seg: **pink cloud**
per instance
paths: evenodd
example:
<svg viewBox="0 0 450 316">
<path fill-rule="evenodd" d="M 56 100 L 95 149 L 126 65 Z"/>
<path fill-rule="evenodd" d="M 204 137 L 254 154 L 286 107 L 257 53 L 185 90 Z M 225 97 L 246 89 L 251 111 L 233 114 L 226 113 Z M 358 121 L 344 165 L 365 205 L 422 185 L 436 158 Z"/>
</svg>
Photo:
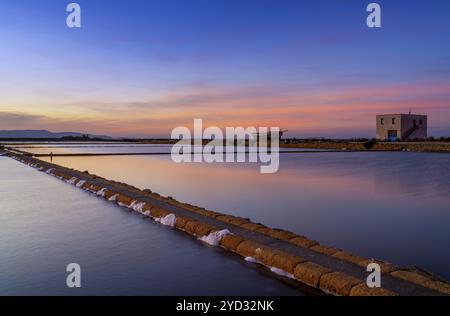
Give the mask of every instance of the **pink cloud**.
<svg viewBox="0 0 450 316">
<path fill-rule="evenodd" d="M 157 99 L 125 103 L 97 102 L 93 101 L 67 105 L 71 112 L 64 116 L 64 104 L 59 108 L 62 114 L 56 115 L 46 112 L 37 115 L 21 112 L 0 115 L 1 125 L 16 129 L 23 128 L 43 128 L 61 131 L 67 129 L 92 133 L 109 134 L 116 136 L 149 136 L 168 137 L 174 127 L 182 125 L 190 126 L 194 118 L 203 118 L 207 124 L 221 127 L 232 126 L 279 126 L 290 130 L 292 136 L 311 135 L 315 133 L 332 137 L 337 134 L 373 136 L 375 114 L 407 112 L 411 108 L 417 113 L 424 113 L 430 116 L 430 128 L 448 129 L 446 133 L 450 135 L 450 84 L 446 83 L 428 84 L 409 84 L 389 86 L 370 86 L 350 88 L 342 90 L 320 90 L 308 91 L 304 89 L 277 89 L 265 86 L 235 87 L 197 87 L 183 91 L 170 91 Z M 77 111 L 81 114 L 73 120 L 73 111 Z M 20 116 L 24 117 L 22 121 L 16 118 Z"/>
</svg>

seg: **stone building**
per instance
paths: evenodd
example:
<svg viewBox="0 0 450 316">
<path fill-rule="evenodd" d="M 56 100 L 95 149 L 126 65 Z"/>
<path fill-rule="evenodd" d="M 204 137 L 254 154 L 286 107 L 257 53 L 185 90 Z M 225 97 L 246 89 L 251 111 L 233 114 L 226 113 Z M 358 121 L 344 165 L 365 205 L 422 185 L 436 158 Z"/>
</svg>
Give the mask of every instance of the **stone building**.
<svg viewBox="0 0 450 316">
<path fill-rule="evenodd" d="M 377 115 L 376 120 L 377 120 L 376 127 L 376 138 L 380 140 L 387 140 L 394 141 L 398 140 L 403 141 L 417 139 L 427 139 L 427 115 L 405 114 L 386 114 L 384 115 Z"/>
</svg>

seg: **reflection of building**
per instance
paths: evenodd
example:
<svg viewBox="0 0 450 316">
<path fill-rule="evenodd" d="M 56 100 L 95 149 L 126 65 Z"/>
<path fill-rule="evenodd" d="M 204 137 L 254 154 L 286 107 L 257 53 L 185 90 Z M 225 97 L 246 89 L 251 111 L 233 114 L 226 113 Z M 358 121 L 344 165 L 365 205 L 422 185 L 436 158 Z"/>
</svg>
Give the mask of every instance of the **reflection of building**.
<svg viewBox="0 0 450 316">
<path fill-rule="evenodd" d="M 427 115 L 403 114 L 387 114 L 385 115 L 377 115 L 376 134 L 376 138 L 382 140 L 400 140 L 427 139 Z"/>
</svg>

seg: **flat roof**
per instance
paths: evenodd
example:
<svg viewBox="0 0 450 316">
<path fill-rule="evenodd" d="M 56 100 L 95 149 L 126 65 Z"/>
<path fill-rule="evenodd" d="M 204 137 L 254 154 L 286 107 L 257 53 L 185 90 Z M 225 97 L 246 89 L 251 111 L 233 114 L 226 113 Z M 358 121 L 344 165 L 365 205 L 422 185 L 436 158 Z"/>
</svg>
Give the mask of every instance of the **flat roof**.
<svg viewBox="0 0 450 316">
<path fill-rule="evenodd" d="M 424 114 L 403 114 L 399 113 L 401 114 L 379 114 L 376 116 L 395 116 L 393 115 L 399 116 L 397 115 L 404 116 L 428 116 Z"/>
</svg>

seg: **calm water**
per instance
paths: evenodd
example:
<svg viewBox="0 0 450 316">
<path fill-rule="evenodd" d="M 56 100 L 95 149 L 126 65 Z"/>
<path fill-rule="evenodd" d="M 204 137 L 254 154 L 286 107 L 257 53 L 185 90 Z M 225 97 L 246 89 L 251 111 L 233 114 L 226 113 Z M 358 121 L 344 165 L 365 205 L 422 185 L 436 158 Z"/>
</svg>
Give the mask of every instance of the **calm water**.
<svg viewBox="0 0 450 316">
<path fill-rule="evenodd" d="M 450 280 L 450 155 L 400 152 L 396 153 L 343 153 L 330 153 L 281 154 L 281 170 L 276 174 L 260 175 L 258 166 L 253 164 L 174 164 L 168 156 L 56 157 L 53 162 L 128 183 L 214 210 L 246 217 L 273 227 L 284 228 L 317 240 L 324 244 L 341 248 L 368 257 L 380 258 L 402 265 L 418 265 Z"/>
<path fill-rule="evenodd" d="M 0 295 L 197 295 L 299 295 L 299 291 L 276 279 L 270 273 L 219 249 L 206 246 L 181 233 L 137 216 L 111 204 L 8 158 L 0 156 Z M 66 266 L 74 261 L 82 266 L 82 289 L 68 289 L 66 285 Z"/>
<path fill-rule="evenodd" d="M 44 154 L 48 155 L 52 153 L 55 154 L 71 154 L 75 153 L 90 154 L 119 153 L 166 153 L 170 154 L 172 146 L 170 145 L 147 145 L 129 144 L 125 145 L 115 144 L 106 144 L 92 145 L 88 144 L 80 145 L 68 144 L 64 145 L 56 144 L 50 145 L 33 145 L 15 146 L 13 147 L 34 154 Z M 280 151 L 311 151 L 311 149 L 284 148 Z M 193 146 L 191 150 L 193 152 L 201 152 L 202 147 L 198 146 Z M 245 147 L 240 147 L 241 150 L 245 151 Z M 233 151 L 234 151 L 234 147 L 228 147 Z M 255 152 L 257 150 L 253 149 L 251 151 Z"/>
</svg>

